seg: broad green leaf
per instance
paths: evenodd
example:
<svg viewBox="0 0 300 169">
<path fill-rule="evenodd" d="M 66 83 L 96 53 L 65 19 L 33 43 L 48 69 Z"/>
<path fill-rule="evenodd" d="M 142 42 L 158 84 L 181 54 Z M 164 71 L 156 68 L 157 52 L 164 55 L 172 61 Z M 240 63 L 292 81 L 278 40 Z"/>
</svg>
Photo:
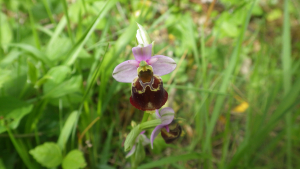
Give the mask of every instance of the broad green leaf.
<svg viewBox="0 0 300 169">
<path fill-rule="evenodd" d="M 2 58 L 2 60 L 0 62 L 0 66 L 3 67 L 9 66 L 13 64 L 13 62 L 15 62 L 18 58 L 18 57 L 22 55 L 23 52 L 17 51 L 17 49 L 12 49 L 12 50 L 8 52 L 4 58 Z"/>
<path fill-rule="evenodd" d="M 0 113 L 0 117 L 4 118 L 0 120 L 0 133 L 6 131 L 6 126 L 4 125 L 8 125 L 11 129 L 15 129 L 17 128 L 19 124 L 21 119 L 26 115 L 32 111 L 33 105 L 27 103 L 12 97 L 0 97 L 0 108 L 1 106 Z"/>
<path fill-rule="evenodd" d="M 70 79 L 63 82 L 55 86 L 49 90 L 47 92 L 44 96 L 46 98 L 56 98 L 61 97 L 65 95 L 77 92 L 81 92 L 80 89 L 80 87 L 82 82 L 82 78 L 79 74 L 78 76 L 75 76 Z"/>
<path fill-rule="evenodd" d="M 63 160 L 62 164 L 62 168 L 65 169 L 76 169 L 83 168 L 87 165 L 85 160 L 84 157 L 83 153 L 79 150 L 72 150 L 72 152 L 71 150 Z"/>
<path fill-rule="evenodd" d="M 0 76 L 0 88 L 2 88 L 4 83 L 8 80 L 9 80 L 11 73 L 11 71 L 9 70 L 1 69 L 0 67 L 0 73 L 1 71 Z"/>
<path fill-rule="evenodd" d="M 0 40 L 2 44 L 7 44 L 11 42 L 13 37 L 12 30 L 10 27 L 9 23 L 5 14 L 1 13 L 0 14 L 0 31 L 1 31 L 0 33 L 1 37 L 0 35 Z"/>
<path fill-rule="evenodd" d="M 52 80 L 50 82 L 58 84 L 64 81 L 64 80 L 67 76 L 68 75 L 71 73 L 71 69 L 69 67 L 65 66 L 61 65 L 63 66 L 60 66 L 54 67 L 49 70 L 47 74 Z M 46 86 L 45 86 L 46 88 L 48 87 Z M 49 85 L 51 84 L 46 84 Z"/>
<path fill-rule="evenodd" d="M 225 21 L 226 22 L 223 22 L 221 26 L 221 30 L 225 32 L 225 34 L 231 37 L 235 37 L 238 36 L 239 30 L 236 25 L 233 24 L 229 22 Z"/>
<path fill-rule="evenodd" d="M 49 60 L 54 61 L 60 61 L 64 59 L 68 51 L 71 47 L 72 43 L 71 40 L 65 37 L 58 37 L 55 39 L 55 43 L 51 44 L 51 49 L 50 47 L 46 49 L 47 57 L 48 55 Z"/>
<path fill-rule="evenodd" d="M 65 80 L 67 76 L 71 73 L 71 69 L 69 67 L 65 66 L 58 66 L 49 70 L 46 76 L 48 80 L 47 81 L 44 85 L 44 87 L 43 89 L 45 94 L 44 97 L 53 98 L 61 97 L 61 96 L 74 92 L 78 91 L 80 87 L 81 83 L 81 76 L 75 76 L 68 80 Z"/>
<path fill-rule="evenodd" d="M 43 144 L 38 146 L 28 152 L 34 157 L 35 160 L 41 164 L 41 165 L 46 167 L 49 168 L 57 167 L 62 161 L 62 154 L 61 150 L 57 144 L 52 142 L 47 142 Z"/>
<path fill-rule="evenodd" d="M 79 112 L 75 111 L 71 113 L 68 118 L 64 125 L 59 137 L 59 138 L 57 142 L 57 143 L 62 150 L 64 150 L 69 137 L 76 122 L 77 117 Z"/>
<path fill-rule="evenodd" d="M 49 66 L 52 66 L 53 64 L 48 58 L 46 54 L 33 46 L 27 44 L 23 44 L 19 43 L 20 44 L 16 44 L 10 43 L 12 44 L 8 44 L 10 45 L 8 46 L 17 47 L 25 51 L 30 53 L 32 57 L 33 58 L 38 60 Z"/>
</svg>

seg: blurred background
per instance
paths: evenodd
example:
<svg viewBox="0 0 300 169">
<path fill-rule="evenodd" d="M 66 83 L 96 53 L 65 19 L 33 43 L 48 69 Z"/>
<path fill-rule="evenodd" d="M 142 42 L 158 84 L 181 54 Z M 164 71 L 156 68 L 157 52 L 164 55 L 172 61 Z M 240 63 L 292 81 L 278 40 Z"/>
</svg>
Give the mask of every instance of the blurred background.
<svg viewBox="0 0 300 169">
<path fill-rule="evenodd" d="M 300 3 L 296 0 L 165 0 L 158 1 L 138 0 L 127 1 L 73 0 L 0 0 L 0 169 L 75 168 L 85 168 L 118 169 L 131 168 L 130 158 L 126 159 L 123 144 L 133 124 L 139 124 L 143 116 L 143 112 L 134 108 L 129 101 L 131 93 L 130 83 L 121 83 L 112 78 L 112 72 L 115 66 L 124 61 L 133 58 L 131 49 L 137 45 L 135 38 L 138 23 L 144 26 L 154 43 L 154 55 L 165 55 L 173 58 L 177 64 L 176 70 L 162 77 L 169 96 L 166 106 L 171 107 L 175 110 L 175 117 L 179 120 L 185 134 L 172 144 L 166 144 L 160 135 L 155 140 L 153 149 L 145 145 L 146 157 L 138 168 L 178 168 L 182 169 L 215 168 L 253 168 L 288 169 L 300 167 L 300 103 L 300 75 Z M 145 132 L 149 138 L 152 129 Z"/>
</svg>

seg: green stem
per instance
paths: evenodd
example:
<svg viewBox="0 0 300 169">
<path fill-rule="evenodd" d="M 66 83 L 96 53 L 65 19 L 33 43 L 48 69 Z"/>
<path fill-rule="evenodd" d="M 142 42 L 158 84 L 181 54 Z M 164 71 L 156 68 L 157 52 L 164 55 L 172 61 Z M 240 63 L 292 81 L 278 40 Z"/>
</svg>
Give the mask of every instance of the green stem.
<svg viewBox="0 0 300 169">
<path fill-rule="evenodd" d="M 282 41 L 282 53 L 281 60 L 282 58 L 283 77 L 283 81 L 284 95 L 286 96 L 290 91 L 292 79 L 292 74 L 291 69 L 292 65 L 291 52 L 291 45 L 290 28 L 289 9 L 288 11 L 289 4 L 288 0 L 284 0 L 284 15 Z M 292 128 L 293 124 L 292 115 L 290 112 L 286 112 L 286 116 L 285 119 L 287 128 L 286 129 L 286 136 L 287 140 L 286 141 L 287 145 L 286 149 L 287 157 L 287 161 L 286 168 L 290 169 L 294 168 L 292 166 L 293 153 L 292 155 Z"/>
<path fill-rule="evenodd" d="M 67 25 L 68 33 L 73 44 L 75 43 L 74 37 L 73 36 L 71 27 L 70 20 L 68 12 L 68 6 L 66 0 L 62 0 L 63 8 L 67 21 Z"/>
<path fill-rule="evenodd" d="M 143 117 L 141 123 L 142 127 L 141 125 L 140 127 L 140 124 L 138 128 L 140 129 L 144 127 L 148 127 L 149 125 L 148 125 L 150 121 L 148 123 L 147 121 L 150 114 L 151 113 L 147 113 L 146 110 L 143 115 Z M 136 169 L 138 167 L 135 160 L 135 155 L 134 153 L 131 157 L 131 161 L 132 169 Z M 137 137 L 134 137 L 134 141 L 135 139 Z M 161 124 L 161 121 L 157 121 L 160 122 Z M 150 127 L 151 126 L 153 125 L 150 125 Z"/>
<path fill-rule="evenodd" d="M 29 18 L 31 27 L 35 42 L 37 48 L 40 49 L 41 49 L 40 41 L 39 38 L 37 30 L 36 30 L 34 18 L 31 10 L 31 6 L 28 5 L 31 4 L 29 0 L 28 1 L 29 2 L 28 4 L 27 11 L 28 9 Z"/>
<path fill-rule="evenodd" d="M 131 150 L 133 146 L 135 143 L 135 141 L 137 137 L 141 132 L 141 131 L 149 129 L 161 124 L 161 119 L 154 119 L 156 120 L 152 120 L 145 122 L 144 122 L 134 127 L 127 136 L 124 144 L 124 148 L 125 152 Z"/>
<path fill-rule="evenodd" d="M 56 24 L 55 19 L 54 21 L 53 15 L 49 6 L 49 4 L 47 0 L 42 0 L 43 3 L 47 13 L 50 20 L 53 24 Z"/>
<path fill-rule="evenodd" d="M 145 110 L 142 121 L 141 122 L 141 123 L 146 122 L 150 114 L 151 113 L 147 113 Z"/>
</svg>

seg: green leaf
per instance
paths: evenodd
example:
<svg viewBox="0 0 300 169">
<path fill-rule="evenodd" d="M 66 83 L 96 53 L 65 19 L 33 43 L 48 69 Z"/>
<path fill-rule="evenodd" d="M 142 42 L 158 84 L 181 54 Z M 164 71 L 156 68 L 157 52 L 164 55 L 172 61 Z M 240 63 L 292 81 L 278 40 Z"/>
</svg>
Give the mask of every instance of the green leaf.
<svg viewBox="0 0 300 169">
<path fill-rule="evenodd" d="M 43 87 L 48 88 L 48 85 L 52 85 L 51 83 L 59 84 L 60 83 L 64 81 L 64 80 L 67 76 L 67 75 L 71 73 L 71 69 L 69 67 L 65 66 L 56 66 L 58 67 L 54 67 L 49 70 L 47 74 L 52 80 L 48 82 L 47 82 L 46 86 Z"/>
<path fill-rule="evenodd" d="M 13 34 L 12 29 L 11 29 L 7 18 L 5 14 L 1 13 L 0 14 L 0 18 L 3 18 L 1 19 L 0 20 L 0 32 L 1 30 L 0 35 L 1 35 L 0 37 L 0 41 L 2 44 L 6 44 L 10 43 L 13 38 Z"/>
<path fill-rule="evenodd" d="M 282 17 L 282 13 L 281 9 L 273 9 L 272 11 L 267 14 L 267 20 L 269 21 L 273 21 L 278 19 Z"/>
<path fill-rule="evenodd" d="M 133 146 L 135 143 L 135 141 L 137 137 L 141 132 L 141 131 L 155 127 L 156 127 L 156 126 L 161 124 L 161 119 L 154 119 L 156 120 L 152 120 L 145 122 L 144 122 L 140 124 L 135 126 L 130 132 L 127 136 L 124 144 L 124 148 L 125 152 L 131 150 Z"/>
<path fill-rule="evenodd" d="M 64 125 L 59 137 L 58 141 L 57 143 L 62 150 L 64 150 L 66 143 L 67 142 L 70 135 L 75 124 L 78 114 L 78 113 L 79 112 L 75 111 L 71 113 L 68 118 Z"/>
<path fill-rule="evenodd" d="M 0 78 L 0 88 L 4 87 L 3 86 L 4 83 L 5 85 L 5 82 L 9 80 L 11 76 L 11 71 L 9 70 L 1 69 L 0 67 L 0 73 L 1 71 Z"/>
<path fill-rule="evenodd" d="M 6 169 L 5 165 L 4 164 L 2 159 L 0 157 L 0 169 Z"/>
<path fill-rule="evenodd" d="M 37 80 L 37 76 L 38 76 L 36 67 L 35 66 L 31 61 L 27 60 L 28 69 L 27 74 L 27 82 L 32 84 L 36 84 L 35 83 Z"/>
<path fill-rule="evenodd" d="M 16 129 L 18 126 L 21 119 L 26 115 L 32 111 L 33 105 L 27 103 L 12 97 L 0 97 L 0 108 L 1 106 L 0 113 L 0 117 L 4 118 L 1 120 L 0 121 L 0 133 L 6 131 L 6 126 L 4 125 L 8 125 L 11 129 Z"/>
<path fill-rule="evenodd" d="M 46 78 L 50 78 L 44 85 L 44 93 L 45 93 L 44 97 L 51 98 L 57 98 L 63 96 L 67 94 L 70 94 L 75 92 L 79 92 L 82 80 L 81 76 L 74 76 L 69 79 L 70 80 L 65 80 L 67 76 L 71 73 L 71 69 L 69 67 L 65 66 L 58 66 L 49 70 L 49 71 L 46 76 L 48 77 Z"/>
<path fill-rule="evenodd" d="M 229 22 L 226 21 L 222 23 L 221 28 L 226 34 L 227 35 L 231 37 L 235 37 L 238 36 L 239 30 L 236 25 L 233 24 Z"/>
<path fill-rule="evenodd" d="M 65 59 L 65 55 L 72 46 L 71 47 L 72 43 L 71 40 L 65 37 L 58 37 L 55 39 L 55 43 L 51 44 L 51 49 L 50 47 L 46 49 L 46 51 L 48 58 L 52 61 L 60 61 L 64 59 Z"/>
<path fill-rule="evenodd" d="M 65 95 L 77 92 L 80 92 L 80 88 L 82 80 L 82 78 L 79 74 L 78 76 L 75 76 L 68 80 L 63 82 L 58 85 L 54 87 L 50 90 L 43 96 L 46 98 L 56 98 L 61 97 Z"/>
<path fill-rule="evenodd" d="M 127 136 L 124 144 L 124 150 L 125 152 L 130 151 L 135 143 L 135 141 L 137 137 L 142 130 L 139 129 L 139 125 L 138 125 L 134 127 Z"/>
<path fill-rule="evenodd" d="M 49 168 L 57 167 L 62 161 L 62 155 L 61 150 L 57 144 L 52 142 L 47 142 L 43 144 L 34 148 L 28 152 L 33 156 L 35 160 L 41 164 L 41 165 L 46 167 Z"/>
<path fill-rule="evenodd" d="M 33 46 L 27 44 L 23 44 L 19 43 L 17 44 L 10 43 L 12 44 L 8 44 L 10 45 L 8 46 L 17 47 L 25 51 L 30 53 L 32 57 L 33 58 L 38 60 L 49 66 L 52 66 L 53 64 L 48 58 L 48 56 L 43 52 Z"/>
<path fill-rule="evenodd" d="M 71 150 L 63 160 L 62 164 L 62 168 L 64 169 L 74 169 L 83 168 L 87 165 L 82 152 L 78 150 L 72 150 L 72 152 Z"/>
<path fill-rule="evenodd" d="M 17 49 L 13 49 L 7 53 L 4 58 L 1 59 L 0 63 L 0 67 L 4 67 L 12 65 L 18 58 L 19 56 L 23 56 L 21 55 L 25 52 L 17 51 Z"/>
</svg>

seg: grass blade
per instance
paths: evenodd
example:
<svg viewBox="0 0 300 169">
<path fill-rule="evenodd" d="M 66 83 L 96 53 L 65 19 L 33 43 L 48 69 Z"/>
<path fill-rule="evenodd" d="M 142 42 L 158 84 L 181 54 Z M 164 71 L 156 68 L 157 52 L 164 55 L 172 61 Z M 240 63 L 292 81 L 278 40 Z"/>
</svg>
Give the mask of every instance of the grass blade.
<svg viewBox="0 0 300 169">
<path fill-rule="evenodd" d="M 288 1 L 289 0 L 285 0 L 284 3 L 284 18 L 283 25 L 282 46 L 282 53 L 283 73 L 283 84 L 285 96 L 287 94 L 290 89 L 291 85 L 291 77 L 292 79 L 291 70 L 291 45 L 289 16 Z M 287 168 L 290 169 L 292 168 L 292 160 L 291 162 L 292 156 L 292 152 L 291 154 L 292 148 L 292 144 L 291 140 L 292 134 L 292 117 L 291 113 L 287 113 L 285 117 L 287 127 L 286 130 L 287 146 L 286 150 L 287 156 Z"/>
<path fill-rule="evenodd" d="M 103 151 L 102 149 L 100 164 L 102 165 L 105 165 L 109 159 L 110 154 L 109 150 L 110 150 L 112 135 L 114 127 L 114 123 L 112 123 L 109 129 L 107 139 L 106 137 L 105 143 L 103 147 Z"/>
<path fill-rule="evenodd" d="M 241 47 L 245 32 L 249 22 L 251 14 L 255 2 L 256 1 L 252 2 L 251 8 L 249 10 L 243 26 L 243 28 L 240 33 L 240 35 L 233 53 L 230 59 L 229 65 L 228 66 L 225 71 L 224 77 L 219 90 L 220 93 L 224 93 L 229 85 L 230 80 L 230 76 L 232 75 L 237 61 L 240 53 Z M 208 133 L 207 133 L 204 145 L 204 150 L 206 150 L 206 151 L 210 149 L 211 136 L 214 129 L 214 127 L 221 111 L 222 107 L 225 97 L 223 96 L 218 96 L 217 100 L 216 101 L 215 107 L 213 111 L 211 119 L 209 123 Z"/>
<path fill-rule="evenodd" d="M 69 137 L 71 133 L 73 128 L 74 128 L 75 122 L 78 115 L 78 113 L 79 112 L 75 111 L 71 113 L 68 118 L 64 125 L 62 130 L 59 136 L 57 143 L 61 149 L 62 150 L 64 150 Z"/>
<path fill-rule="evenodd" d="M 43 3 L 47 13 L 50 20 L 53 24 L 56 24 L 55 19 L 54 21 L 53 15 L 49 6 L 49 4 L 47 0 L 42 0 Z"/>
<path fill-rule="evenodd" d="M 274 128 L 278 121 L 282 119 L 282 118 L 294 105 L 298 103 L 297 98 L 299 98 L 300 88 L 300 78 L 298 78 L 296 82 L 292 87 L 288 94 L 281 100 L 283 100 L 279 105 L 276 110 L 271 117 L 269 121 L 257 134 L 252 137 L 252 142 L 243 142 L 239 147 L 239 148 L 233 157 L 230 163 L 227 168 L 235 168 L 236 164 L 238 163 L 245 153 L 250 154 L 254 153 L 259 145 L 263 141 L 270 131 Z"/>
<path fill-rule="evenodd" d="M 97 17 L 94 21 L 90 26 L 89 28 L 80 39 L 74 46 L 69 53 L 69 57 L 64 63 L 65 65 L 69 65 L 69 66 L 73 64 L 78 56 L 79 53 L 85 43 L 91 35 L 95 29 L 100 20 L 104 17 L 109 10 L 115 5 L 116 1 L 114 0 L 110 1 L 108 1 L 103 7 L 99 13 Z"/>
<path fill-rule="evenodd" d="M 74 38 L 72 32 L 71 25 L 70 24 L 70 20 L 68 12 L 68 8 L 66 0 L 62 0 L 63 7 L 64 13 L 66 17 L 67 21 L 67 27 L 69 36 L 73 44 L 74 44 Z"/>
</svg>

